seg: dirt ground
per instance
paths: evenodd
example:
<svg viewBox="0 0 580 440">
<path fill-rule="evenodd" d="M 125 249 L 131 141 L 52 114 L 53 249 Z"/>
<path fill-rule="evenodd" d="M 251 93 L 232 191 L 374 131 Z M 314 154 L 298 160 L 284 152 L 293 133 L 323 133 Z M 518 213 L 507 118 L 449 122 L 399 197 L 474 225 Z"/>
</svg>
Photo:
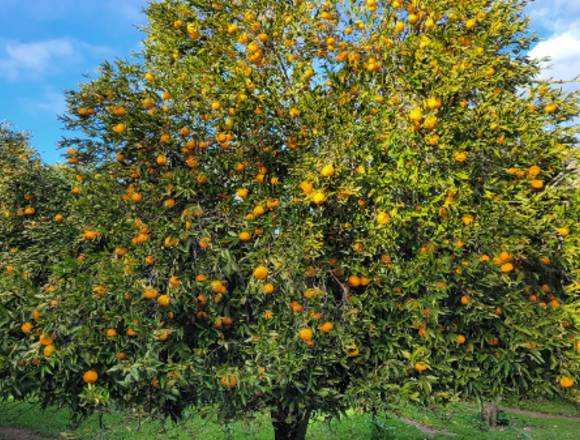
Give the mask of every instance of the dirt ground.
<svg viewBox="0 0 580 440">
<path fill-rule="evenodd" d="M 39 435 L 31 431 L 25 429 L 11 428 L 4 428 L 0 427 L 0 440 L 51 440 L 46 437 L 39 436 Z"/>
</svg>

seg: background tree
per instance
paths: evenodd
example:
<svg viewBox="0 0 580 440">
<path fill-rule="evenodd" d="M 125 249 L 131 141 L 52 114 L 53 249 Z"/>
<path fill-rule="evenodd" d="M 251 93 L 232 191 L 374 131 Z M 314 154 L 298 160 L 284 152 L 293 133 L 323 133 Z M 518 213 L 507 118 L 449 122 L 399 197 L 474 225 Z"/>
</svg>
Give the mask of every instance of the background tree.
<svg viewBox="0 0 580 440">
<path fill-rule="evenodd" d="M 80 413 L 109 405 L 132 406 L 178 418 L 185 407 L 211 408 L 225 419 L 271 410 L 277 438 L 303 438 L 312 413 L 338 414 L 350 406 L 374 411 L 399 401 L 443 401 L 457 396 L 486 400 L 508 395 L 575 395 L 578 366 L 577 298 L 573 272 L 577 267 L 577 191 L 559 186 L 575 153 L 573 119 L 578 113 L 577 97 L 535 79 L 540 69 L 525 53 L 532 42 L 521 0 L 351 2 L 166 0 L 149 5 L 147 35 L 141 60 L 103 65 L 99 78 L 70 93 L 66 125 L 87 135 L 64 142 L 71 165 L 80 177 L 65 224 L 77 230 L 68 258 L 55 263 L 43 303 L 51 303 L 35 335 L 23 335 L 17 345 L 31 357 L 48 338 L 56 351 L 39 366 L 18 365 L 16 374 L 32 381 L 44 378 L 39 393 L 48 400 L 68 404 Z"/>
<path fill-rule="evenodd" d="M 0 332 L 0 390 L 3 396 L 21 396 L 36 389 L 38 385 L 17 376 L 14 364 L 23 364 L 25 353 L 29 361 L 36 365 L 40 362 L 37 356 L 38 350 L 20 345 L 23 335 L 32 334 L 44 311 L 39 304 L 41 289 L 48 282 L 51 264 L 68 251 L 70 238 L 61 226 L 67 213 L 65 203 L 69 189 L 66 175 L 72 175 L 71 170 L 56 166 L 52 167 L 45 166 L 29 143 L 27 135 L 13 131 L 9 125 L 5 123 L 0 125 Z M 45 354 L 50 353 L 50 347 Z"/>
</svg>

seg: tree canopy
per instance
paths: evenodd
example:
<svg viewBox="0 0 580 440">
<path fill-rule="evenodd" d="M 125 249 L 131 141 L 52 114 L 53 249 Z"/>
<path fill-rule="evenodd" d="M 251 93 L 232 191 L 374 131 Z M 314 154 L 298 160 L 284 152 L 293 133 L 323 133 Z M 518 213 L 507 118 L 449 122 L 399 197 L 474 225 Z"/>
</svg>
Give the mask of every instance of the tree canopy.
<svg viewBox="0 0 580 440">
<path fill-rule="evenodd" d="M 23 382 L 38 384 L 24 392 L 40 394 L 47 402 L 66 403 L 81 412 L 113 405 L 137 407 L 178 418 L 186 406 L 219 408 L 221 417 L 230 418 L 270 409 L 279 438 L 299 438 L 311 413 L 339 413 L 350 407 L 377 409 L 399 401 L 444 401 L 457 397 L 492 399 L 507 395 L 556 394 L 575 396 L 580 344 L 577 319 L 578 195 L 573 168 L 578 96 L 537 78 L 540 65 L 526 55 L 532 42 L 521 0 L 326 1 L 206 0 L 163 0 L 149 4 L 144 48 L 137 59 L 104 64 L 98 78 L 69 93 L 66 126 L 85 135 L 64 140 L 70 171 L 68 197 L 26 218 L 67 211 L 60 222 L 49 216 L 41 223 L 67 237 L 66 257 L 52 259 L 48 278 L 34 293 L 38 320 L 24 306 L 9 314 L 12 347 L 5 362 Z M 3 287 L 22 284 L 22 269 L 2 275 Z M 6 302 L 18 293 L 10 287 Z"/>
</svg>

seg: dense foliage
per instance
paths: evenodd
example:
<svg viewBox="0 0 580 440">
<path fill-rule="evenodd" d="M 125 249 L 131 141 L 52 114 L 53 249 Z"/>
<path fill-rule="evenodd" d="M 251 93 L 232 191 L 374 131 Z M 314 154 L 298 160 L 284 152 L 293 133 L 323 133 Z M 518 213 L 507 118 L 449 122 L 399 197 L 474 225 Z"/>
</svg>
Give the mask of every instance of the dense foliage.
<svg viewBox="0 0 580 440">
<path fill-rule="evenodd" d="M 525 54 L 532 41 L 520 0 L 329 1 L 203 0 L 166 0 L 152 3 L 142 59 L 103 65 L 100 76 L 68 95 L 67 127 L 86 134 L 64 142 L 71 170 L 69 196 L 30 215 L 48 230 L 55 231 L 53 213 L 66 208 L 61 234 L 71 234 L 65 257 L 52 259 L 49 278 L 33 297 L 38 304 L 11 314 L 12 373 L 48 401 L 64 402 L 83 412 L 111 404 L 136 406 L 177 417 L 186 406 L 216 408 L 225 419 L 269 408 L 280 431 L 299 437 L 311 412 L 336 413 L 353 406 L 374 409 L 398 400 L 446 400 L 456 396 L 493 399 L 506 395 L 576 393 L 580 344 L 577 321 L 578 195 L 572 172 L 578 97 L 536 79 L 540 67 Z M 7 255 L 5 264 L 17 270 L 2 277 L 4 303 L 17 295 L 23 272 Z M 42 312 L 27 333 L 19 330 L 33 308 Z"/>
</svg>

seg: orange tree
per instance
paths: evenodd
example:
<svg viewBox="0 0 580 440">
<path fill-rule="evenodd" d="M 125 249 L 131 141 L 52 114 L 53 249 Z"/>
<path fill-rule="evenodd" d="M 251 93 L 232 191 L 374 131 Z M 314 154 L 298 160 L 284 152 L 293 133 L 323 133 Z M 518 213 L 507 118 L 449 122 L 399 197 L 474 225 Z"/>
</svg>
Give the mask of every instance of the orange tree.
<svg viewBox="0 0 580 440">
<path fill-rule="evenodd" d="M 11 367 L 12 362 L 22 363 L 20 356 L 27 347 L 18 344 L 23 335 L 31 334 L 42 313 L 37 307 L 39 287 L 44 286 L 50 275 L 50 263 L 67 251 L 69 239 L 60 226 L 65 217 L 65 204 L 68 188 L 66 175 L 71 171 L 62 168 L 45 166 L 31 147 L 25 134 L 15 132 L 6 124 L 1 124 L 0 129 L 0 313 L 0 394 L 5 395 L 26 393 L 31 386 L 29 381 L 18 381 Z M 37 357 L 34 362 L 40 362 Z"/>
<path fill-rule="evenodd" d="M 17 377 L 39 382 L 37 391 L 48 401 L 65 403 L 82 412 L 111 405 L 137 407 L 178 418 L 187 406 L 212 408 L 225 419 L 263 410 L 271 411 L 277 438 L 303 438 L 311 413 L 337 414 L 349 407 L 374 409 L 403 400 L 436 401 L 459 396 L 482 399 L 534 394 L 576 396 L 579 346 L 575 310 L 574 270 L 577 263 L 577 192 L 569 166 L 574 159 L 576 96 L 536 79 L 539 65 L 525 55 L 533 39 L 528 33 L 523 1 L 379 1 L 165 0 L 148 6 L 149 23 L 140 60 L 103 65 L 99 77 L 68 95 L 67 125 L 86 136 L 65 141 L 68 158 L 80 181 L 68 201 L 70 213 L 64 223 L 77 231 L 66 258 L 53 265 L 44 296 L 37 298 L 47 310 L 34 330 L 16 343 L 24 355 L 16 368 Z M 37 366 L 29 363 L 48 342 L 55 350 Z"/>
</svg>

